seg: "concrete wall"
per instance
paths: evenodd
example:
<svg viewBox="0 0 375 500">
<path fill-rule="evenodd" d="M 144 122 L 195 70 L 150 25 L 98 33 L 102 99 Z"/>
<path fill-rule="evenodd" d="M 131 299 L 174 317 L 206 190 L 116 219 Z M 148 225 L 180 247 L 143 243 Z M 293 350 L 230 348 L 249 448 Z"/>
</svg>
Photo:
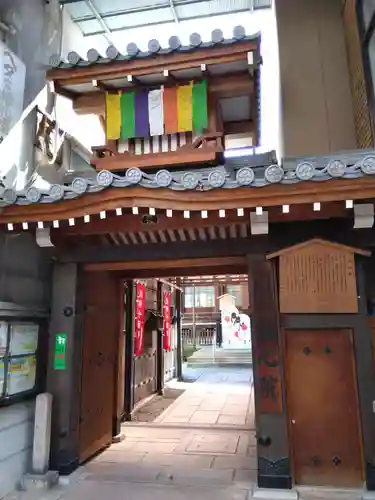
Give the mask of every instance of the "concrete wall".
<svg viewBox="0 0 375 500">
<path fill-rule="evenodd" d="M 0 301 L 8 302 L 12 302 L 25 307 L 40 309 L 49 308 L 51 282 L 50 284 L 51 269 L 48 258 L 36 244 L 35 235 L 24 233 L 19 234 L 7 233 L 2 233 L 0 236 Z"/>
<path fill-rule="evenodd" d="M 61 51 L 62 27 L 60 8 L 57 0 L 51 0 L 47 3 L 43 0 L 0 0 L 0 20 L 14 28 L 14 34 L 7 34 L 5 41 L 8 46 L 22 61 L 26 66 L 26 82 L 24 98 L 24 108 L 33 100 L 45 85 L 45 72 L 51 56 Z"/>
<path fill-rule="evenodd" d="M 50 289 L 50 266 L 48 259 L 37 245 L 32 234 L 2 234 L 0 236 L 0 301 L 12 302 L 25 307 L 48 309 L 51 294 Z M 16 488 L 24 473 L 28 470 L 31 460 L 31 449 L 33 434 L 34 401 L 23 404 L 15 404 L 8 407 L 0 408 L 0 499 Z"/>
<path fill-rule="evenodd" d="M 342 20 L 342 0 L 276 0 L 276 9 L 278 33 L 281 89 L 283 155 L 290 156 L 326 154 L 341 150 L 356 148 L 356 139 L 348 68 Z"/>
<path fill-rule="evenodd" d="M 24 474 L 27 470 L 31 461 L 31 450 L 33 435 L 33 422 L 35 406 L 35 402 L 29 402 L 25 404 L 18 404 L 5 408 L 0 408 L 0 498 L 2 498 L 15 488 Z"/>
</svg>

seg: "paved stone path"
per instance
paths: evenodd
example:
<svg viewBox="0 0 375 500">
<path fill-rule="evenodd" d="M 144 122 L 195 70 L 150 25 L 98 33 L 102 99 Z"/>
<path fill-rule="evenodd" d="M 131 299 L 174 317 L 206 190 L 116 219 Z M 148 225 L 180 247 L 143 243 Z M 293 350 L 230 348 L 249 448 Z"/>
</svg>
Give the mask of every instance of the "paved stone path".
<svg viewBox="0 0 375 500">
<path fill-rule="evenodd" d="M 112 446 L 93 460 L 85 467 L 80 480 L 69 493 L 69 500 L 80 500 L 109 498 L 113 500 L 140 500 L 152 498 L 156 500 L 190 500 L 192 496 L 199 500 L 245 500 L 256 481 L 256 454 L 253 424 L 252 395 L 252 369 L 222 368 L 212 367 L 203 369 L 201 377 L 193 384 L 172 383 L 173 387 L 183 386 L 186 390 L 154 423 L 128 423 L 123 426 L 125 440 Z"/>
<path fill-rule="evenodd" d="M 193 384 L 171 383 L 172 387 L 183 387 L 186 391 L 153 423 L 128 423 L 123 426 L 125 440 L 110 447 L 80 470 L 76 479 L 70 485 L 55 492 L 42 493 L 38 496 L 19 494 L 12 496 L 12 500 L 131 500 L 241 500 L 250 500 L 256 479 L 256 445 L 254 431 L 252 376 L 250 369 L 243 369 L 210 367 L 202 369 L 201 377 Z M 361 492 L 342 492 L 305 489 L 300 492 L 300 500 L 361 500 Z"/>
<path fill-rule="evenodd" d="M 186 390 L 170 407 L 157 418 L 154 424 L 125 424 L 122 429 L 126 440 L 112 446 L 87 465 L 85 472 L 88 480 L 110 480 L 136 482 L 152 482 L 183 485 L 222 486 L 233 486 L 243 483 L 250 488 L 256 479 L 256 454 L 253 424 L 252 383 L 251 369 L 217 368 L 203 369 L 203 375 L 193 384 L 185 384 L 173 383 L 174 388 L 184 386 Z"/>
<path fill-rule="evenodd" d="M 252 372 L 250 368 L 211 367 L 202 369 L 202 375 L 195 383 L 189 386 L 188 390 L 179 398 L 161 415 L 155 421 L 166 424 L 184 424 L 204 426 L 223 426 L 240 427 L 249 430 L 254 430 L 254 406 L 253 395 Z"/>
</svg>

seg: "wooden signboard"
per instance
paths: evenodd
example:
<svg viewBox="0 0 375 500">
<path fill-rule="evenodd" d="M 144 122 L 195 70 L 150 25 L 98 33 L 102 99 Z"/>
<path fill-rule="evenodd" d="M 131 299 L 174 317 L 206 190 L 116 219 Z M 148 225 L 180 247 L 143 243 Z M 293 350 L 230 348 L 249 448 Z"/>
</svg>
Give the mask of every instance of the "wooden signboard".
<svg viewBox="0 0 375 500">
<path fill-rule="evenodd" d="M 354 314 L 358 312 L 357 288 L 355 266 L 355 253 L 367 253 L 346 246 L 321 240 L 315 239 L 281 251 L 267 258 L 279 257 L 279 296 L 281 313 L 292 314 L 308 313 L 312 314 L 333 313 L 350 313 Z"/>
</svg>

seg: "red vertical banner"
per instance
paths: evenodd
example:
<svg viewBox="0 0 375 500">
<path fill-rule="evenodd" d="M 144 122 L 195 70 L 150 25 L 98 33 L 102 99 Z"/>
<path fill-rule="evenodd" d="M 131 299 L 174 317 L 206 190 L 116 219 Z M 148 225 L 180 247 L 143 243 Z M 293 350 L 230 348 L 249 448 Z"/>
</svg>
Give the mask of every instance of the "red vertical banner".
<svg viewBox="0 0 375 500">
<path fill-rule="evenodd" d="M 163 332 L 164 330 L 163 344 L 164 350 L 169 351 L 171 350 L 171 316 L 170 312 L 171 300 L 171 296 L 169 292 L 164 292 L 163 299 Z"/>
<path fill-rule="evenodd" d="M 138 282 L 136 284 L 136 290 L 135 313 L 135 355 L 139 356 L 143 353 L 144 345 L 144 330 L 145 316 L 146 294 L 145 284 Z"/>
</svg>

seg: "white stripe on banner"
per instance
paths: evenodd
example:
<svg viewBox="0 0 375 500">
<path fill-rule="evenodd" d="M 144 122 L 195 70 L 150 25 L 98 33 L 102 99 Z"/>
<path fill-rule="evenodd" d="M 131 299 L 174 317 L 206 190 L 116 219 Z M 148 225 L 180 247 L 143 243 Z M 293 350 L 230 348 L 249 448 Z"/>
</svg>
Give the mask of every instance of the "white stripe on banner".
<svg viewBox="0 0 375 500">
<path fill-rule="evenodd" d="M 149 118 L 150 136 L 163 135 L 164 131 L 164 125 L 163 102 L 163 89 L 156 89 L 148 92 L 148 100 Z"/>
</svg>

